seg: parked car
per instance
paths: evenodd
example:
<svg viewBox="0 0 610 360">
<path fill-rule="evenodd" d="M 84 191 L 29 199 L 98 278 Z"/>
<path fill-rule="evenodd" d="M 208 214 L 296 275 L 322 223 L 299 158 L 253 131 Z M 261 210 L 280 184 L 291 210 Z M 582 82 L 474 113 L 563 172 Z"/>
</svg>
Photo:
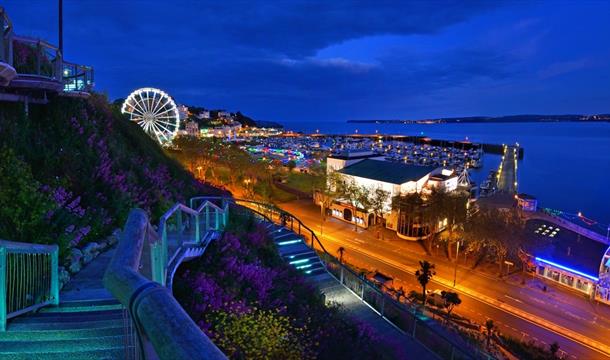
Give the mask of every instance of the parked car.
<svg viewBox="0 0 610 360">
<path fill-rule="evenodd" d="M 439 289 L 435 289 L 437 290 L 426 290 L 427 300 L 427 302 L 435 306 L 439 307 L 443 307 L 445 303 L 444 299 L 442 297 L 443 291 Z"/>
</svg>

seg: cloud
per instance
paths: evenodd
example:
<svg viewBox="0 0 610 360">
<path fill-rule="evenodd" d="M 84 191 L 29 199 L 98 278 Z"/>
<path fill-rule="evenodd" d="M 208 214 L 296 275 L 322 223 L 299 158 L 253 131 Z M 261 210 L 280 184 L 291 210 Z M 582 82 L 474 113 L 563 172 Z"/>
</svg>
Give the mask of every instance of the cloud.
<svg viewBox="0 0 610 360">
<path fill-rule="evenodd" d="M 562 75 L 594 66 L 595 62 L 591 59 L 587 58 L 582 58 L 574 60 L 558 62 L 552 63 L 545 68 L 539 71 L 538 74 L 541 79 L 546 79 Z"/>
</svg>

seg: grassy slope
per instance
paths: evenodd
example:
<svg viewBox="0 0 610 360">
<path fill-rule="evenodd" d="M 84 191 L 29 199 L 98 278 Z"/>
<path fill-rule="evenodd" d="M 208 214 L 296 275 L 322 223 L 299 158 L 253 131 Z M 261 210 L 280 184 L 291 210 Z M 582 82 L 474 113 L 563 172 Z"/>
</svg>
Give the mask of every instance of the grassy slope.
<svg viewBox="0 0 610 360">
<path fill-rule="evenodd" d="M 17 164 L 24 174 L 31 173 L 30 185 L 14 189 L 20 196 L 16 196 L 0 189 L 0 200 L 10 201 L 9 196 L 16 197 L 12 204 L 14 210 L 18 211 L 35 207 L 31 201 L 46 203 L 32 194 L 32 187 L 51 203 L 38 210 L 36 222 L 47 224 L 39 234 L 17 232 L 20 227 L 10 223 L 20 221 L 18 216 L 13 219 L 0 219 L 0 238 L 36 242 L 59 242 L 65 248 L 71 242 L 81 244 L 106 235 L 115 228 L 122 226 L 131 207 L 140 207 L 148 210 L 155 222 L 172 202 L 186 200 L 191 196 L 199 194 L 220 193 L 217 189 L 199 183 L 174 160 L 165 155 L 164 151 L 136 125 L 128 121 L 100 95 L 94 95 L 88 100 L 65 98 L 54 98 L 46 105 L 30 105 L 29 116 L 25 116 L 23 103 L 0 103 L 0 150 L 10 154 L 14 154 L 14 158 L 4 156 L 5 161 Z M 9 171 L 9 164 L 0 164 L 0 170 Z M 17 181 L 6 178 L 5 188 Z M 79 237 L 74 234 L 81 230 L 84 235 Z"/>
</svg>

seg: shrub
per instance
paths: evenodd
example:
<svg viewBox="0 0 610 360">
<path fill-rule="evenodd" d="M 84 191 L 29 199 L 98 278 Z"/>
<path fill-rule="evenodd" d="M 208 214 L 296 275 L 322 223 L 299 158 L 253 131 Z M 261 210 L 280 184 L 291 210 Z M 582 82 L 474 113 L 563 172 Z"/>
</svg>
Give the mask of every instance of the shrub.
<svg viewBox="0 0 610 360">
<path fill-rule="evenodd" d="M 220 347 L 233 358 L 281 358 L 259 351 L 259 341 L 271 341 L 274 345 L 285 341 L 269 335 L 253 335 L 254 338 L 271 336 L 271 339 L 244 339 L 244 333 L 239 330 L 258 316 L 263 316 L 262 332 L 271 331 L 265 327 L 270 322 L 280 322 L 287 341 L 297 341 L 299 346 L 286 356 L 300 355 L 305 358 L 313 356 L 322 359 L 350 358 L 357 359 L 383 358 L 378 340 L 368 326 L 352 321 L 338 305 L 327 306 L 318 290 L 312 287 L 299 273 L 280 258 L 273 242 L 267 235 L 263 226 L 254 221 L 252 216 L 232 208 L 230 220 L 222 240 L 210 244 L 204 257 L 185 264 L 179 269 L 174 285 L 174 294 L 196 323 L 213 338 Z M 252 350 L 249 357 L 244 355 L 244 347 Z M 244 316 L 248 317 L 244 322 L 236 320 Z"/>
</svg>

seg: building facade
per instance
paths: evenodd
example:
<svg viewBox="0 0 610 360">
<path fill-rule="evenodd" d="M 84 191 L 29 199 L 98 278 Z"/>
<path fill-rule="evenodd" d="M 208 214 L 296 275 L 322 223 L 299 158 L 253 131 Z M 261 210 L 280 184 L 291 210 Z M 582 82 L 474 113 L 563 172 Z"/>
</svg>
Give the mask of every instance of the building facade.
<svg viewBox="0 0 610 360">
<path fill-rule="evenodd" d="M 417 212 L 407 212 L 402 209 L 392 209 L 392 199 L 400 195 L 431 192 L 437 189 L 451 192 L 457 189 L 458 177 L 453 171 L 432 166 L 423 166 L 385 161 L 383 157 L 366 151 L 358 151 L 329 156 L 327 160 L 327 173 L 336 172 L 346 181 L 351 182 L 358 186 L 373 190 L 378 189 L 385 191 L 389 195 L 383 207 L 383 219 L 377 218 L 373 212 L 351 203 L 345 199 L 336 199 L 330 208 L 330 215 L 344 221 L 352 223 L 365 228 L 373 224 L 381 222 L 388 228 L 396 231 L 399 237 L 410 240 L 420 240 L 428 237 L 446 226 L 446 221 L 435 224 L 425 223 L 423 214 L 424 206 Z"/>
<path fill-rule="evenodd" d="M 527 220 L 525 228 L 529 246 L 528 253 L 531 269 L 536 276 L 587 295 L 601 302 L 610 304 L 610 248 L 607 243 L 600 242 L 549 221 L 538 219 Z"/>
</svg>

